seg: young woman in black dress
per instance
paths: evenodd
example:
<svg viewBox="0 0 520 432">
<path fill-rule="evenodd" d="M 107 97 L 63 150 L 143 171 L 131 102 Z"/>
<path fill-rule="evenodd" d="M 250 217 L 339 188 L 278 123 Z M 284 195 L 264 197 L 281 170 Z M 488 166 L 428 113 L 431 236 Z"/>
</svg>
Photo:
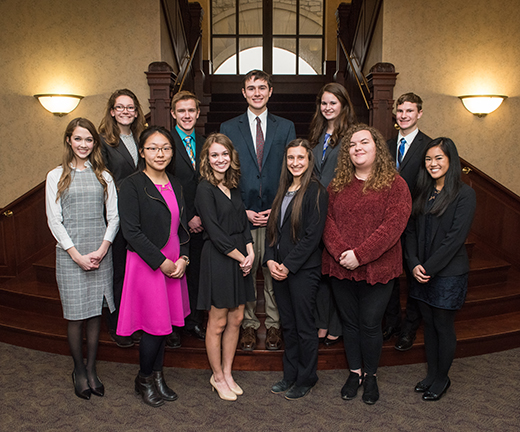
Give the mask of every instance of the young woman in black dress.
<svg viewBox="0 0 520 432">
<path fill-rule="evenodd" d="M 408 225 L 406 236 L 405 257 L 409 268 L 415 278 L 410 289 L 410 296 L 418 300 L 420 309 L 424 322 L 424 333 L 428 370 L 426 378 L 416 384 L 415 391 L 423 394 L 422 399 L 426 401 L 438 401 L 451 385 L 448 375 L 455 353 L 456 339 L 454 323 L 456 311 L 462 307 L 466 298 L 469 267 L 469 262 L 465 242 L 471 226 L 476 206 L 476 199 L 474 190 L 462 182 L 460 161 L 456 147 L 450 138 L 437 138 L 429 143 L 425 149 L 424 162 L 420 169 L 413 201 L 412 216 Z"/>
<path fill-rule="evenodd" d="M 213 374 L 210 379 L 211 386 L 223 400 L 235 400 L 244 392 L 232 377 L 232 366 L 238 340 L 240 326 L 243 318 L 245 302 L 255 300 L 253 283 L 250 273 L 254 259 L 252 240 L 247 217 L 238 186 L 240 171 L 238 154 L 234 148 L 230 139 L 223 134 L 215 133 L 208 137 L 201 151 L 200 173 L 203 179 L 198 186 L 195 205 L 204 227 L 204 245 L 202 250 L 198 308 L 209 311 L 205 343 L 209 361 Z"/>
<path fill-rule="evenodd" d="M 264 258 L 273 278 L 273 285 L 282 324 L 285 346 L 283 361 L 284 367 L 284 378 L 272 386 L 271 391 L 276 394 L 286 392 L 285 398 L 291 400 L 306 396 L 317 382 L 318 340 L 314 317 L 316 302 L 316 295 L 321 277 L 321 252 L 319 246 L 327 215 L 327 193 L 313 173 L 313 155 L 308 140 L 297 139 L 290 142 L 286 147 L 282 165 L 279 187 L 268 222 Z"/>
</svg>

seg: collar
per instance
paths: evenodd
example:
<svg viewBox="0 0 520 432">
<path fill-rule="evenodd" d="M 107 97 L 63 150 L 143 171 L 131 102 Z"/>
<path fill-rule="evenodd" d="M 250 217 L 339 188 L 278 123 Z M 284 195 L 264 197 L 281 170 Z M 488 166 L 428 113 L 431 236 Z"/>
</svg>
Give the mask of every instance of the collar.
<svg viewBox="0 0 520 432">
<path fill-rule="evenodd" d="M 408 146 L 414 141 L 416 137 L 419 132 L 419 130 L 417 127 L 414 131 L 404 137 L 401 133 L 401 131 L 399 131 L 397 143 L 399 144 L 402 138 L 405 138 L 406 142 L 406 146 Z"/>
<path fill-rule="evenodd" d="M 248 108 L 247 110 L 248 120 L 249 124 L 255 123 L 256 126 L 256 117 L 259 117 L 263 126 L 267 124 L 268 109 L 267 108 L 264 112 L 257 116 Z"/>
<path fill-rule="evenodd" d="M 187 136 L 191 136 L 193 143 L 195 140 L 195 135 L 194 130 L 190 133 L 192 134 L 187 134 L 180 128 L 176 124 L 175 128 L 180 137 L 183 142 Z"/>
</svg>

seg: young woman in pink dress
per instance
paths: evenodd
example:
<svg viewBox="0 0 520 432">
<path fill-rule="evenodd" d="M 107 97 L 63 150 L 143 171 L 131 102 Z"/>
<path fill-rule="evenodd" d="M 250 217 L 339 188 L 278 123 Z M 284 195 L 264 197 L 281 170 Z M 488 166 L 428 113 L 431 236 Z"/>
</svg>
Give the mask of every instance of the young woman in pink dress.
<svg viewBox="0 0 520 432">
<path fill-rule="evenodd" d="M 154 407 L 160 406 L 166 401 L 177 400 L 177 394 L 165 384 L 163 373 L 164 352 L 166 336 L 170 334 L 172 326 L 184 327 L 184 319 L 190 312 L 185 273 L 189 260 L 187 256 L 188 231 L 181 185 L 175 178 L 164 170 L 173 160 L 175 147 L 168 131 L 162 127 L 152 126 L 142 132 L 139 141 L 140 171 L 128 177 L 121 185 L 119 200 L 122 232 L 128 244 L 126 268 L 117 331 L 120 336 L 128 336 L 141 329 L 143 333 L 139 347 L 140 370 L 135 380 L 135 389 L 142 397 L 145 403 Z"/>
</svg>

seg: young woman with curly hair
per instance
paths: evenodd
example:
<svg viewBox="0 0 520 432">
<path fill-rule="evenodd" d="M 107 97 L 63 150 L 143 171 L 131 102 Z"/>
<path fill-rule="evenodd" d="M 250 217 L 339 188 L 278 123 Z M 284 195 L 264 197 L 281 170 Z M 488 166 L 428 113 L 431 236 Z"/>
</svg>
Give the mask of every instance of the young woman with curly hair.
<svg viewBox="0 0 520 432">
<path fill-rule="evenodd" d="M 383 343 L 381 326 L 382 318 L 392 290 L 393 279 L 402 273 L 402 258 L 400 237 L 406 226 L 411 210 L 411 198 L 406 182 L 397 174 L 384 139 L 376 129 L 361 124 L 351 128 L 343 141 L 336 176 L 329 186 L 329 206 L 323 238 L 326 248 L 323 253 L 322 272 L 330 276 L 332 289 L 342 323 L 345 351 L 351 373 L 341 391 L 342 399 L 349 400 L 356 396 L 358 388 L 364 383 L 363 402 L 373 405 L 379 398 L 376 374 Z"/>
</svg>

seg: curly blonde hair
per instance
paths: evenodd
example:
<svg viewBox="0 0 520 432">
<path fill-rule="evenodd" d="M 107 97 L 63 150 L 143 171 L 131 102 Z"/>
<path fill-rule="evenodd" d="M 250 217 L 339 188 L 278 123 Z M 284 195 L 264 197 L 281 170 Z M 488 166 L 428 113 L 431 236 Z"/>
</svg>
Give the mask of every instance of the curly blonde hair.
<svg viewBox="0 0 520 432">
<path fill-rule="evenodd" d="M 351 160 L 349 150 L 352 137 L 355 133 L 366 130 L 370 133 L 375 144 L 376 148 L 376 156 L 372 168 L 371 173 L 366 180 L 363 188 L 363 192 L 374 191 L 380 191 L 391 186 L 397 174 L 396 169 L 385 140 L 378 130 L 365 124 L 358 124 L 351 127 L 347 132 L 343 139 L 334 178 L 331 183 L 332 192 L 338 193 L 351 183 L 354 177 L 355 171 L 355 167 Z"/>
<path fill-rule="evenodd" d="M 238 153 L 235 149 L 230 139 L 226 135 L 215 132 L 208 136 L 201 151 L 200 162 L 200 171 L 201 177 L 211 183 L 212 185 L 217 186 L 220 182 L 216 178 L 209 162 L 209 148 L 214 143 L 220 144 L 228 150 L 231 162 L 229 168 L 226 172 L 222 184 L 228 188 L 233 189 L 238 187 L 240 176 L 240 165 Z"/>
</svg>

